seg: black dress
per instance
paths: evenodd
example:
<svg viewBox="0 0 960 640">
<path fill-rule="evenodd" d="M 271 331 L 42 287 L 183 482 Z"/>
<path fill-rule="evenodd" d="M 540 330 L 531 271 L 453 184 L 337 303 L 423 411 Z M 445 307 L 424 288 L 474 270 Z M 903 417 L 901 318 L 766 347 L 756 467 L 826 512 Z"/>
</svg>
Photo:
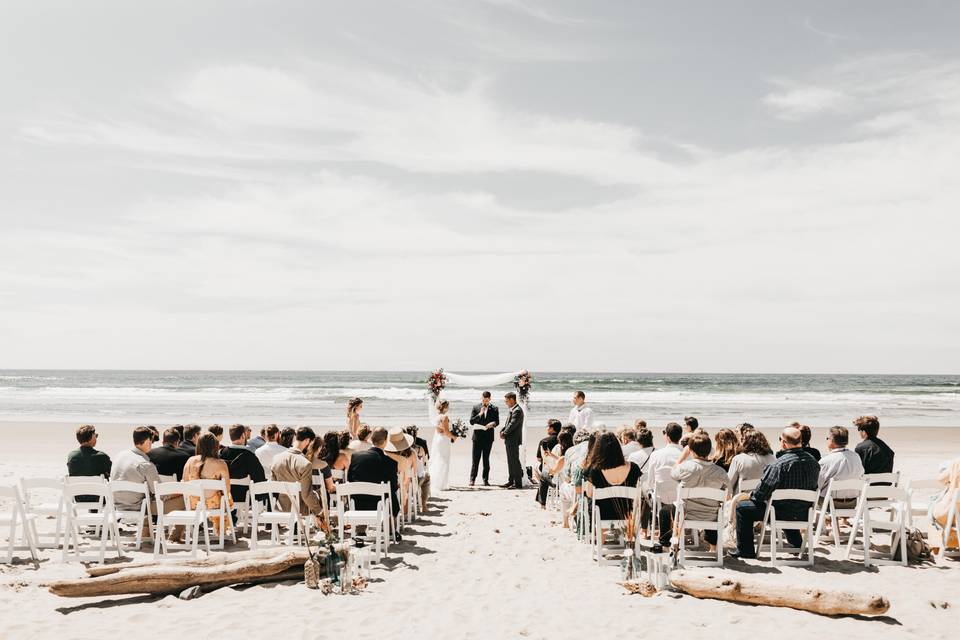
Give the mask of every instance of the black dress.
<svg viewBox="0 0 960 640">
<path fill-rule="evenodd" d="M 633 511 L 633 499 L 617 498 L 607 498 L 596 501 L 602 520 L 614 520 L 621 519 Z M 607 480 L 601 470 L 595 469 L 591 471 L 590 481 L 596 489 L 608 488 L 612 486 L 622 486 L 634 489 L 643 475 L 637 464 L 630 463 L 630 469 L 624 482 L 619 485 L 611 485 Z"/>
</svg>

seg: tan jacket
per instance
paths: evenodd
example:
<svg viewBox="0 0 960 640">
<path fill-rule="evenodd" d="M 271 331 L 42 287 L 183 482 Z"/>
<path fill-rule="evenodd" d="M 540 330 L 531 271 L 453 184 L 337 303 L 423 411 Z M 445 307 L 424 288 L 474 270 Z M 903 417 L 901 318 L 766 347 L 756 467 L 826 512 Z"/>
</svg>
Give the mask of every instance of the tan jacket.
<svg viewBox="0 0 960 640">
<path fill-rule="evenodd" d="M 309 514 L 320 515 L 322 511 L 322 503 L 318 495 L 313 489 L 313 466 L 302 452 L 294 446 L 286 451 L 278 454 L 274 457 L 271 467 L 271 476 L 273 481 L 288 482 L 297 482 L 300 486 L 300 514 Z M 279 498 L 281 509 L 290 510 L 289 500 L 282 494 Z"/>
</svg>

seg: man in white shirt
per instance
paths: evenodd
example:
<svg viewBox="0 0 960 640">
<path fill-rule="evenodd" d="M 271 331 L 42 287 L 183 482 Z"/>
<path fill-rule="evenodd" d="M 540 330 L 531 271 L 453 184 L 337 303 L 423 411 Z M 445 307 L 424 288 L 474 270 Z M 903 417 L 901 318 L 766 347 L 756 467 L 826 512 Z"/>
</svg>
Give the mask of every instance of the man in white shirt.
<svg viewBox="0 0 960 640">
<path fill-rule="evenodd" d="M 591 408 L 585 405 L 585 393 L 582 391 L 575 391 L 573 398 L 573 402 L 574 406 L 569 415 L 569 422 L 573 424 L 578 431 L 591 429 L 593 426 L 593 413 Z"/>
<path fill-rule="evenodd" d="M 629 459 L 631 455 L 639 450 L 640 446 L 637 442 L 637 434 L 635 430 L 630 428 L 624 428 L 619 435 L 623 454 L 625 459 Z"/>
<path fill-rule="evenodd" d="M 651 453 L 647 464 L 648 470 L 641 478 L 646 490 L 652 490 L 659 470 L 664 469 L 660 474 L 663 480 L 669 479 L 671 484 L 676 484 L 669 475 L 683 451 L 679 443 L 683 435 L 683 429 L 678 423 L 670 422 L 663 431 L 664 435 L 665 446 Z M 662 504 L 659 516 L 660 544 L 665 547 L 669 547 L 672 534 L 672 524 L 674 509 L 673 504 Z M 649 523 L 651 514 L 648 506 L 641 514 L 641 527 L 645 535 Z"/>
<path fill-rule="evenodd" d="M 275 456 L 287 450 L 287 449 L 280 444 L 281 430 L 274 424 L 270 424 L 264 431 L 264 437 L 265 443 L 257 448 L 254 452 L 262 467 L 267 480 L 272 480 L 271 469 Z"/>
<path fill-rule="evenodd" d="M 147 455 L 152 447 L 153 432 L 148 427 L 137 427 L 133 433 L 134 447 L 121 452 L 114 458 L 109 479 L 133 482 L 140 484 L 145 483 L 149 491 L 153 492 L 155 483 L 159 480 L 158 471 Z M 118 510 L 129 511 L 139 511 L 145 496 L 141 493 L 125 492 L 117 491 L 114 495 L 114 504 Z M 148 512 L 153 513 L 153 502 L 148 499 Z M 150 531 L 148 526 L 145 530 Z"/>
<path fill-rule="evenodd" d="M 863 479 L 864 469 L 860 456 L 847 448 L 849 434 L 847 429 L 841 426 L 836 426 L 829 429 L 828 444 L 829 453 L 820 460 L 820 470 L 818 480 L 818 486 L 821 496 L 825 494 L 831 479 L 841 480 L 856 479 Z M 855 507 L 860 491 L 852 490 L 837 491 L 834 495 L 834 503 L 837 508 L 850 509 Z"/>
</svg>

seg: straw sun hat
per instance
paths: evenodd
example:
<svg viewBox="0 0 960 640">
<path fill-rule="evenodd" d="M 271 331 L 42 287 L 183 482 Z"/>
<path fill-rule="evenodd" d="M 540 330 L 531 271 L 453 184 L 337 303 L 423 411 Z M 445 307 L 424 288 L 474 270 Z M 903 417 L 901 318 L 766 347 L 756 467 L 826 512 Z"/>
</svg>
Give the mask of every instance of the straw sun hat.
<svg viewBox="0 0 960 640">
<path fill-rule="evenodd" d="M 388 437 L 388 441 L 384 449 L 385 451 L 399 453 L 408 449 L 414 444 L 414 438 L 404 432 L 402 428 L 394 428 L 389 431 Z"/>
</svg>

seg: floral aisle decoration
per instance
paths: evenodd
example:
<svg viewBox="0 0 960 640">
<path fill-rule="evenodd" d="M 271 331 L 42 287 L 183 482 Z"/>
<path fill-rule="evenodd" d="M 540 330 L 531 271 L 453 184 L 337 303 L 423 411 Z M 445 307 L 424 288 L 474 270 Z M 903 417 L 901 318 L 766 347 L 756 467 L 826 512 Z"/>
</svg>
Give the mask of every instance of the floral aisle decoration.
<svg viewBox="0 0 960 640">
<path fill-rule="evenodd" d="M 441 367 L 440 369 L 433 371 L 427 379 L 428 390 L 434 402 L 438 400 L 440 394 L 445 387 L 447 382 L 447 379 L 443 369 Z"/>
</svg>

